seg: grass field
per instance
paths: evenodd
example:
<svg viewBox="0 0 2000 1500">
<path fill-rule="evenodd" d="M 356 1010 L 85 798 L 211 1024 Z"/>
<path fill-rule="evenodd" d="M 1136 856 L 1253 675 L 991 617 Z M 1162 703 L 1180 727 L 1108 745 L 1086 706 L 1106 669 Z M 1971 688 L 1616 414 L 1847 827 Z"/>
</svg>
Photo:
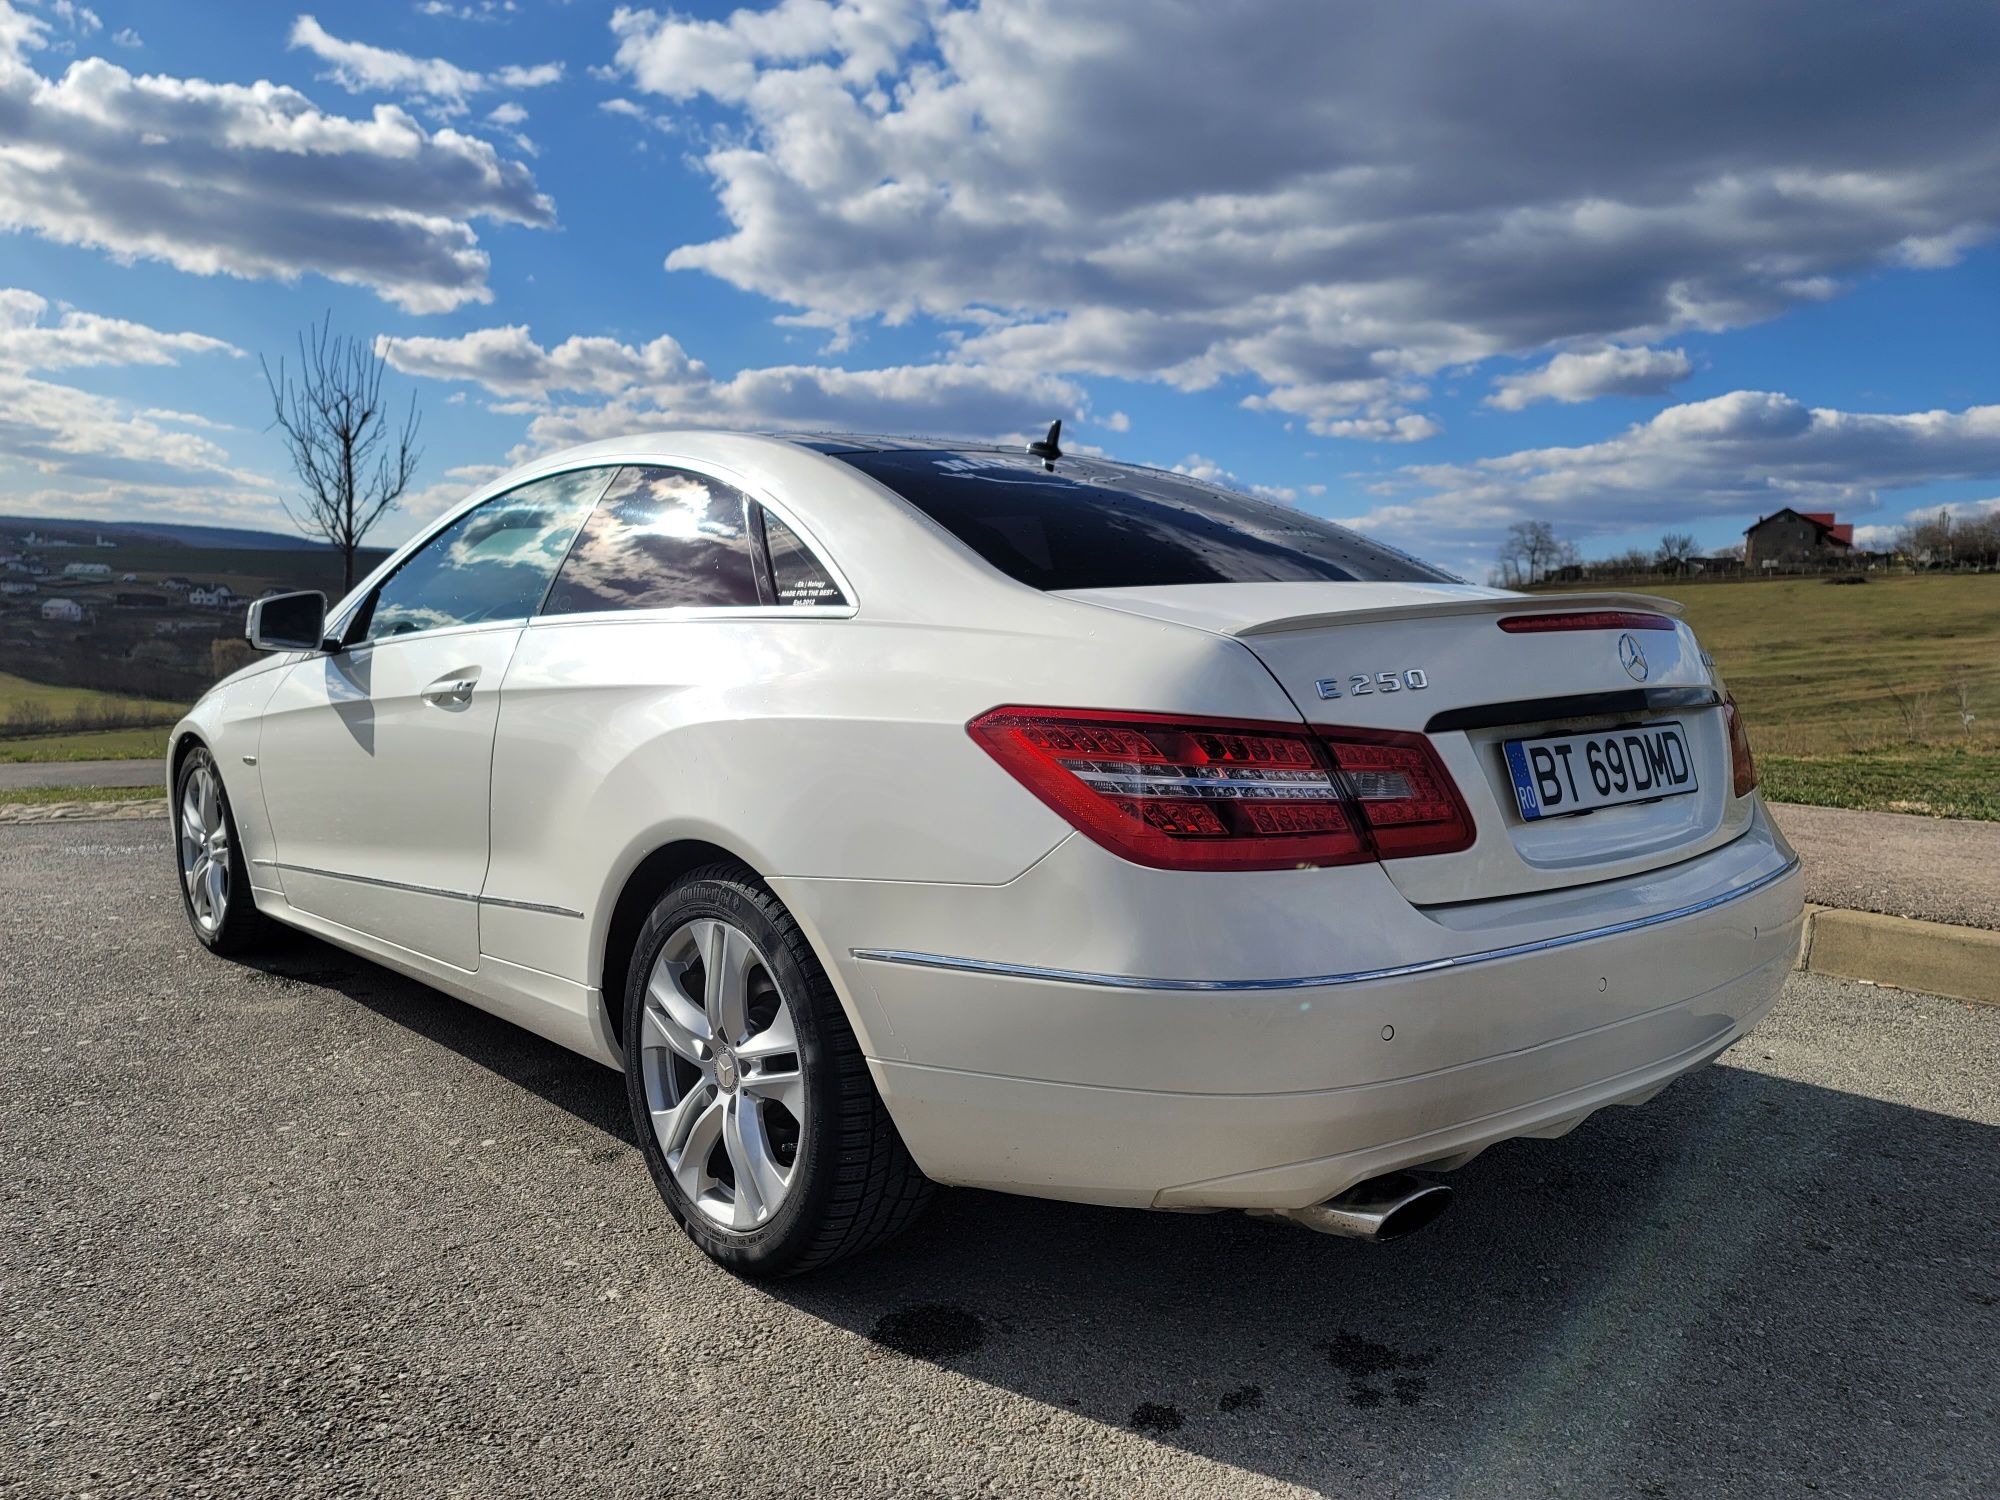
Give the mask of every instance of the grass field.
<svg viewBox="0 0 2000 1500">
<path fill-rule="evenodd" d="M 136 709 L 177 716 L 186 707 L 166 700 L 143 699 L 73 687 L 56 686 L 32 681 L 0 672 L 0 725 L 4 725 L 15 705 L 36 705 L 53 720 L 63 721 L 80 714 L 87 714 L 100 705 L 128 706 Z"/>
<path fill-rule="evenodd" d="M 168 728 L 164 726 L 74 733 L 8 739 L 0 737 L 0 764 L 71 762 L 75 761 L 156 759 L 164 757 Z"/>
<path fill-rule="evenodd" d="M 86 787 L 0 789 L 0 806 L 39 805 L 73 802 L 123 802 L 165 798 L 166 792 L 164 786 L 144 787 Z"/>
<path fill-rule="evenodd" d="M 2000 820 L 2000 574 L 1879 578 L 1861 586 L 1838 586 L 1812 579 L 1651 587 L 1643 591 L 1675 599 L 1737 698 L 1756 750 L 1767 796 L 1780 801 Z"/>
</svg>

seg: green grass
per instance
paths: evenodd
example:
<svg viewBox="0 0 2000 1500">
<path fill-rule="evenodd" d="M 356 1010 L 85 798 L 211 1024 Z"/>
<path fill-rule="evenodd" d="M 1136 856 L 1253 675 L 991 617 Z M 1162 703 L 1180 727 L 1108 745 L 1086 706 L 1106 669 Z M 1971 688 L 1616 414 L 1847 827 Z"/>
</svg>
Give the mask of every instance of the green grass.
<svg viewBox="0 0 2000 1500">
<path fill-rule="evenodd" d="M 1740 705 L 1770 798 L 1844 807 L 1923 812 L 1943 816 L 2000 819 L 2000 574 L 1877 577 L 1860 586 L 1837 586 L 1816 579 L 1648 586 L 1640 590 L 1677 600 Z"/>
<path fill-rule="evenodd" d="M 89 689 L 45 684 L 0 672 L 0 725 L 4 725 L 15 705 L 36 705 L 57 722 L 88 713 L 99 705 L 108 704 L 178 717 L 186 706 L 165 700 L 137 698 Z"/>
<path fill-rule="evenodd" d="M 2000 757 L 1967 751 L 1911 752 L 1879 751 L 1810 758 L 1786 756 L 1759 757 L 1761 787 L 1768 799 L 1824 806 L 2000 821 Z"/>
<path fill-rule="evenodd" d="M 82 786 L 0 789 L 0 806 L 19 805 L 47 805 L 59 803 L 108 801 L 121 802 L 166 798 L 164 786 L 142 787 L 96 787 Z"/>
<path fill-rule="evenodd" d="M 166 752 L 167 726 L 147 728 L 74 733 L 13 739 L 0 738 L 0 763 L 43 763 L 104 760 L 138 760 L 163 758 Z"/>
</svg>

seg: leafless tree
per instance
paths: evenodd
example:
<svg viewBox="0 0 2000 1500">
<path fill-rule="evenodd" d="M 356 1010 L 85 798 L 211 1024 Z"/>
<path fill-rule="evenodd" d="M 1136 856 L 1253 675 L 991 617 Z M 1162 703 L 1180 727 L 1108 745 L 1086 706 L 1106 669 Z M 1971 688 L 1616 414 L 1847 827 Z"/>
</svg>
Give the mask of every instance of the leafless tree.
<svg viewBox="0 0 2000 1500">
<path fill-rule="evenodd" d="M 275 421 L 303 490 L 296 507 L 286 503 L 287 515 L 304 534 L 323 539 L 342 553 L 343 592 L 354 584 L 354 557 L 369 531 L 402 497 L 422 455 L 416 441 L 420 421 L 413 394 L 399 429 L 382 401 L 385 362 L 368 341 L 331 333 L 329 316 L 299 336 L 296 380 L 282 358 L 275 372 L 260 359 L 273 404 Z"/>
<path fill-rule="evenodd" d="M 1657 554 L 1658 560 L 1670 570 L 1677 569 L 1683 566 L 1698 553 L 1698 543 L 1692 533 L 1669 532 L 1661 537 Z"/>
<path fill-rule="evenodd" d="M 1559 567 L 1577 561 L 1577 550 L 1574 544 L 1558 537 L 1550 523 L 1542 521 L 1522 521 L 1511 524 L 1498 557 L 1501 574 L 1509 584 L 1533 584 L 1541 582 Z"/>
</svg>

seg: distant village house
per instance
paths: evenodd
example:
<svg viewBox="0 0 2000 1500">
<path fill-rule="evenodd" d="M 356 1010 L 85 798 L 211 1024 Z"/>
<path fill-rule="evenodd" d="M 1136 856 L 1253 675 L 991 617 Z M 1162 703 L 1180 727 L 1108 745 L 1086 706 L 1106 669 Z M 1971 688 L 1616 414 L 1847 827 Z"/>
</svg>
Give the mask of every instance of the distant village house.
<svg viewBox="0 0 2000 1500">
<path fill-rule="evenodd" d="M 80 623 L 84 620 L 85 612 L 82 606 L 75 601 L 65 598 L 56 597 L 44 601 L 40 610 L 41 618 L 46 621 L 65 623 Z"/>
<path fill-rule="evenodd" d="M 1745 532 L 1745 567 L 1751 571 L 1785 566 L 1818 565 L 1845 560 L 1853 555 L 1853 524 L 1837 524 L 1832 512 L 1800 512 L 1788 507 L 1756 521 Z"/>
<path fill-rule="evenodd" d="M 63 572 L 64 577 L 83 579 L 109 579 L 111 572 L 109 565 L 100 563 L 70 563 L 65 565 Z"/>
<path fill-rule="evenodd" d="M 190 605 L 198 607 L 223 607 L 232 603 L 236 597 L 233 590 L 226 584 L 216 584 L 211 586 L 205 585 L 192 588 L 187 595 Z"/>
</svg>

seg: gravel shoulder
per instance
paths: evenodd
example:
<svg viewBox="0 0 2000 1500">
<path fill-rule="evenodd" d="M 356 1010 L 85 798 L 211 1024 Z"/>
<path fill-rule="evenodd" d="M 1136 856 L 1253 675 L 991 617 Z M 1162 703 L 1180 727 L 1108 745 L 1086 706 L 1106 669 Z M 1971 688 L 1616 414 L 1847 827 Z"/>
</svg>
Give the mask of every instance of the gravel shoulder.
<svg viewBox="0 0 2000 1500">
<path fill-rule="evenodd" d="M 2000 823 L 1845 810 L 1795 804 L 1770 804 L 1774 819 L 1805 860 L 1806 901 L 1822 905 L 1991 930 L 2000 928 Z"/>
<path fill-rule="evenodd" d="M 953 1191 L 907 1241 L 827 1277 L 766 1289 L 735 1281 L 695 1254 L 654 1199 L 613 1074 L 385 971 L 303 938 L 250 967 L 210 958 L 184 933 L 160 823 L 0 827 L 0 1001 L 7 1009 L 0 1166 L 0 1496 L 655 1495 L 1555 1496 L 1990 1495 L 2000 1490 L 2000 1265 L 1991 1218 L 2000 1165 L 2000 1012 L 1802 974 L 1754 1036 L 1640 1110 L 1609 1110 L 1563 1140 L 1502 1146 L 1454 1175 L 1458 1204 L 1436 1227 L 1398 1246 L 1367 1247 L 1238 1216 L 1144 1215 Z"/>
</svg>

